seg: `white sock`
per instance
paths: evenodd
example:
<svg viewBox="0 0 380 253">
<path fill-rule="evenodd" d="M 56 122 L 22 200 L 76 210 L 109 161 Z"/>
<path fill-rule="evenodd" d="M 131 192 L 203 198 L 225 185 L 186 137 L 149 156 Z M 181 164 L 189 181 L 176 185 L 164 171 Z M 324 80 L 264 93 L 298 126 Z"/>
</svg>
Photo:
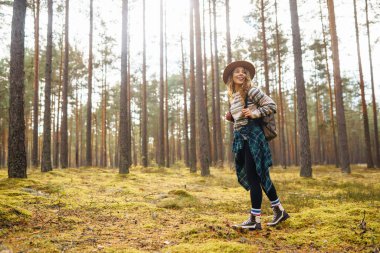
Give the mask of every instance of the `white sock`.
<svg viewBox="0 0 380 253">
<path fill-rule="evenodd" d="M 281 211 L 284 211 L 284 209 L 281 203 L 278 205 L 278 206 Z"/>
<path fill-rule="evenodd" d="M 273 201 L 269 201 L 271 202 L 271 206 L 272 208 L 276 206 L 278 206 L 281 211 L 285 211 L 284 210 L 283 206 L 282 206 L 280 201 L 278 197 L 277 199 Z"/>
</svg>

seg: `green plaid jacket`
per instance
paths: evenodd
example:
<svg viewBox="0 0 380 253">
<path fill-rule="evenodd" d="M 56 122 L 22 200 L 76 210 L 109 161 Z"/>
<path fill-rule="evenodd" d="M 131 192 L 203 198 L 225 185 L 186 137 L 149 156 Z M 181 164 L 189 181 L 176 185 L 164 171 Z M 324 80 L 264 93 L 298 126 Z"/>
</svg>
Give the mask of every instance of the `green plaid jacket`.
<svg viewBox="0 0 380 253">
<path fill-rule="evenodd" d="M 235 165 L 238 182 L 248 191 L 251 187 L 248 181 L 244 161 L 244 136 L 248 142 L 251 153 L 255 162 L 257 173 L 260 178 L 261 184 L 267 193 L 272 186 L 272 182 L 269 173 L 269 169 L 272 165 L 272 158 L 270 149 L 268 143 L 265 138 L 264 134 L 260 125 L 259 120 L 254 120 L 250 119 L 248 124 L 239 129 L 234 131 L 234 138 L 232 150 L 235 154 Z"/>
</svg>

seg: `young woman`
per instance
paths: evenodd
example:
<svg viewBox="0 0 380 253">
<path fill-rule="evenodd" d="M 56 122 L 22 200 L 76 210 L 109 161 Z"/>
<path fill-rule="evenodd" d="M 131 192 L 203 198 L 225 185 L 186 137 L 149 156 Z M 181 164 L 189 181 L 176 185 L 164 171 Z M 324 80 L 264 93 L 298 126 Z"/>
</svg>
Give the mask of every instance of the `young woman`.
<svg viewBox="0 0 380 253">
<path fill-rule="evenodd" d="M 235 167 L 239 183 L 247 190 L 250 191 L 251 207 L 250 218 L 242 223 L 234 226 L 254 230 L 258 230 L 262 229 L 260 217 L 261 217 L 262 189 L 269 199 L 274 213 L 273 221 L 266 225 L 274 226 L 290 217 L 285 211 L 277 195 L 276 189 L 270 178 L 269 169 L 272 165 L 272 159 L 270 149 L 260 124 L 260 118 L 276 112 L 276 105 L 272 99 L 257 88 L 252 85 L 251 79 L 255 74 L 255 68 L 250 62 L 244 61 L 236 61 L 229 64 L 225 69 L 223 75 L 223 80 L 228 88 L 228 94 L 230 105 L 230 111 L 226 114 L 226 119 L 234 122 L 234 138 L 232 150 L 235 154 Z"/>
</svg>

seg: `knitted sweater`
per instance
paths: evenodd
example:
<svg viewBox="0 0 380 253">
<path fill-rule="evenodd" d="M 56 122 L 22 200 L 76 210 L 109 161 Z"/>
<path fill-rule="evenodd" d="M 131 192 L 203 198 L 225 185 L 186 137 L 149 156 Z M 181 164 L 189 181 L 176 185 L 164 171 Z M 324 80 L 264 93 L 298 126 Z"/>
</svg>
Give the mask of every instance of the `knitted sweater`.
<svg viewBox="0 0 380 253">
<path fill-rule="evenodd" d="M 259 118 L 276 112 L 277 108 L 275 102 L 268 96 L 259 89 L 255 87 L 251 87 L 248 92 L 248 107 L 252 112 L 254 118 Z M 244 102 L 243 102 L 239 92 L 235 92 L 232 96 L 230 108 L 230 111 L 234 120 L 234 129 L 237 130 L 248 123 L 248 119 L 242 115 L 242 110 L 244 107 Z"/>
</svg>

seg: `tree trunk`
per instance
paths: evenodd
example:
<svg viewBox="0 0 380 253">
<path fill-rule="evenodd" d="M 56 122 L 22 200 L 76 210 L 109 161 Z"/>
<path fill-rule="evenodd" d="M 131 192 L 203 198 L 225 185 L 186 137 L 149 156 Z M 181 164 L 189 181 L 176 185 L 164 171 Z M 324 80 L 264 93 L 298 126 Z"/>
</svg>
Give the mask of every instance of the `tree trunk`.
<svg viewBox="0 0 380 253">
<path fill-rule="evenodd" d="M 218 55 L 217 38 L 216 15 L 216 5 L 215 0 L 213 0 L 213 4 L 214 34 L 214 39 L 215 57 L 214 61 L 215 67 L 214 66 L 215 84 L 215 109 L 216 129 L 214 130 L 216 135 L 217 155 L 217 166 L 219 167 L 223 167 L 223 141 L 221 132 L 220 107 L 220 88 L 219 90 L 220 85 L 219 60 Z"/>
<path fill-rule="evenodd" d="M 87 112 L 86 145 L 86 165 L 88 166 L 92 166 L 92 154 L 91 150 L 92 144 L 92 140 L 91 136 L 92 128 L 92 81 L 93 59 L 93 51 L 92 53 L 93 45 L 93 0 L 90 0 L 90 15 L 89 48 L 89 52 L 88 73 L 88 89 L 87 108 Z"/>
<path fill-rule="evenodd" d="M 206 46 L 206 41 L 205 22 L 205 0 L 203 0 L 202 17 L 203 22 L 202 23 L 203 44 L 203 57 L 204 77 L 204 92 L 206 108 L 207 108 L 206 113 L 207 122 L 209 122 L 208 107 L 209 109 L 208 102 L 208 93 L 207 89 L 208 85 L 207 70 L 207 65 Z M 210 131 L 208 134 L 209 138 L 210 137 L 208 140 L 209 154 L 211 154 L 211 142 Z M 209 130 L 209 128 L 208 127 L 208 132 Z"/>
<path fill-rule="evenodd" d="M 122 5 L 122 43 L 121 66 L 121 80 L 120 103 L 120 110 L 119 145 L 120 143 L 119 172 L 120 174 L 124 174 L 129 173 L 129 165 L 132 162 L 128 160 L 128 146 L 127 142 L 128 120 L 128 112 L 126 107 L 127 101 L 127 54 L 128 44 L 127 46 L 128 38 L 128 0 L 123 0 Z"/>
<path fill-rule="evenodd" d="M 165 7 L 164 15 L 165 21 L 164 19 L 165 25 L 164 37 L 165 43 L 165 83 L 164 92 L 165 100 L 164 98 L 165 103 L 164 108 L 165 106 L 164 113 L 164 119 L 165 139 L 164 137 L 165 143 L 165 165 L 166 167 L 170 167 L 170 161 L 169 136 L 169 118 L 168 114 L 169 110 L 168 105 L 168 97 L 169 99 L 168 90 L 168 85 L 167 64 L 167 35 L 166 31 L 167 27 L 166 18 L 166 5 Z"/>
<path fill-rule="evenodd" d="M 79 133 L 77 137 L 78 139 L 78 167 L 82 166 L 83 164 L 82 156 L 83 152 L 82 150 L 83 144 L 82 146 L 83 137 L 82 137 L 83 135 L 81 131 L 79 130 L 80 126 L 84 126 L 82 120 L 82 112 L 81 114 L 82 108 L 82 103 L 79 103 L 78 121 L 78 126 L 79 124 L 78 130 Z M 82 101 L 82 96 L 80 96 L 79 101 Z"/>
<path fill-rule="evenodd" d="M 163 2 L 164 1 L 160 0 L 160 78 L 159 99 L 159 124 L 158 145 L 158 157 L 159 157 L 158 161 L 158 165 L 160 166 L 164 166 L 165 164 L 165 152 L 164 119 L 164 87 L 163 66 Z"/>
<path fill-rule="evenodd" d="M 78 94 L 78 84 L 76 84 L 76 93 L 75 110 L 75 166 L 78 167 L 79 167 L 79 111 Z"/>
<path fill-rule="evenodd" d="M 194 174 L 197 170 L 197 161 L 196 140 L 195 109 L 195 90 L 196 92 L 195 86 L 194 63 L 194 13 L 193 0 L 190 0 L 190 37 L 189 35 L 190 41 L 190 132 L 191 130 L 190 137 L 190 154 L 189 152 L 190 172 Z"/>
<path fill-rule="evenodd" d="M 369 122 L 368 117 L 367 106 L 365 97 L 364 84 L 362 67 L 361 58 L 360 48 L 359 31 L 357 18 L 356 1 L 357 0 L 353 0 L 354 6 L 355 29 L 356 33 L 357 50 L 358 58 L 359 71 L 360 83 L 361 98 L 363 117 L 364 130 L 365 144 L 365 149 L 367 164 L 367 168 L 373 168 L 374 166 L 372 157 L 371 146 L 369 127 Z"/>
<path fill-rule="evenodd" d="M 371 81 L 372 99 L 372 105 L 373 113 L 374 127 L 375 149 L 375 161 L 376 167 L 380 168 L 380 151 L 379 140 L 378 131 L 377 114 L 377 110 L 375 93 L 374 78 L 373 72 L 372 53 L 371 45 L 370 32 L 369 26 L 368 11 L 368 5 L 367 0 L 365 0 L 366 19 L 367 37 L 368 45 L 368 49 L 370 64 Z"/>
<path fill-rule="evenodd" d="M 127 49 L 127 87 L 126 92 L 127 90 L 127 102 L 126 106 L 127 110 L 127 149 L 127 155 L 129 163 L 128 166 L 130 167 L 132 164 L 132 149 L 131 145 L 132 141 L 132 135 L 131 137 L 132 131 L 131 110 L 131 102 L 130 104 L 132 94 L 131 91 L 131 75 L 130 66 L 131 68 L 130 59 L 131 59 L 130 54 L 130 35 L 128 32 Z"/>
<path fill-rule="evenodd" d="M 104 82 L 102 92 L 102 127 L 101 152 L 101 166 L 103 167 L 107 167 L 107 150 L 106 146 L 107 126 L 106 117 L 107 97 L 107 89 L 106 78 L 107 74 L 106 67 L 106 62 L 107 60 L 105 58 L 104 63 L 105 72 L 104 75 Z"/>
<path fill-rule="evenodd" d="M 45 76 L 45 81 L 46 79 L 45 88 L 45 107 L 44 118 L 43 141 L 43 147 L 41 165 L 41 171 L 43 172 L 52 171 L 51 154 L 51 113 L 50 106 L 51 90 L 52 68 L 52 23 L 53 13 L 52 0 L 48 0 L 48 16 L 47 39 L 46 57 Z"/>
<path fill-rule="evenodd" d="M 25 130 L 24 107 L 24 35 L 26 7 L 26 0 L 15 0 L 13 4 L 12 28 L 11 35 L 10 64 L 10 84 L 9 88 L 10 92 L 9 107 L 9 122 L 8 155 L 8 178 L 26 178 L 27 176 L 26 170 L 27 166 L 25 147 Z"/>
<path fill-rule="evenodd" d="M 117 119 L 115 119 L 115 126 L 116 130 L 115 137 L 115 143 L 116 147 L 115 145 L 114 157 L 115 163 L 114 167 L 118 167 L 119 165 L 119 144 L 120 146 L 119 141 L 119 131 L 118 127 L 119 125 Z"/>
<path fill-rule="evenodd" d="M 133 157 L 132 155 L 133 159 L 132 159 L 133 161 L 133 165 L 136 166 L 137 166 L 137 151 L 135 139 L 135 135 L 133 134 L 131 136 L 132 147 L 133 153 Z M 133 129 L 130 130 L 132 130 L 132 134 L 133 133 Z"/>
<path fill-rule="evenodd" d="M 37 167 L 39 163 L 38 148 L 38 126 L 39 104 L 39 27 L 40 5 L 40 0 L 33 0 L 34 24 L 34 50 L 35 48 L 34 55 L 34 88 L 33 111 L 33 137 L 32 160 L 32 166 Z"/>
<path fill-rule="evenodd" d="M 281 161 L 281 165 L 284 169 L 287 166 L 285 142 L 285 121 L 283 105 L 282 91 L 281 66 L 281 58 L 279 44 L 279 33 L 277 17 L 277 1 L 275 1 L 276 23 L 275 21 L 276 33 L 276 49 L 278 65 L 278 91 L 279 95 L 280 119 L 279 126 L 280 124 L 280 143 Z"/>
<path fill-rule="evenodd" d="M 297 104 L 296 87 L 296 83 L 294 86 L 294 121 L 294 155 L 295 165 L 298 166 L 298 136 L 297 119 Z"/>
<path fill-rule="evenodd" d="M 68 125 L 69 123 L 68 131 L 69 135 L 68 142 L 68 167 L 72 167 L 72 149 L 73 139 L 74 133 L 73 135 L 74 130 L 73 123 L 73 118 L 69 118 Z"/>
<path fill-rule="evenodd" d="M 337 123 L 338 131 L 339 151 L 340 163 L 342 170 L 342 172 L 349 173 L 351 172 L 350 166 L 350 162 L 348 150 L 348 145 L 346 128 L 346 124 L 343 99 L 342 86 L 342 82 L 340 74 L 340 63 L 339 56 L 338 39 L 336 29 L 335 17 L 334 4 L 333 0 L 327 0 L 329 16 L 330 31 L 332 52 L 333 60 L 334 84 L 336 108 Z"/>
<path fill-rule="evenodd" d="M 60 159 L 62 168 L 67 168 L 68 164 L 68 126 L 67 122 L 68 118 L 67 112 L 68 102 L 68 83 L 69 79 L 68 74 L 69 68 L 68 70 L 69 52 L 69 0 L 66 0 L 66 4 L 65 27 L 65 43 L 64 66 L 63 82 L 62 97 L 62 111 L 61 134 L 61 155 Z"/>
<path fill-rule="evenodd" d="M 225 1 L 226 13 L 226 32 L 227 60 L 227 64 L 231 63 L 232 61 L 231 41 L 230 34 L 230 28 L 229 9 L 229 0 L 227 0 Z M 229 140 L 228 147 L 232 147 L 233 139 L 233 124 L 229 124 Z M 231 149 L 230 151 L 229 149 L 227 159 L 228 157 L 228 161 L 231 165 L 233 162 L 233 153 Z"/>
<path fill-rule="evenodd" d="M 320 120 L 319 109 L 320 105 L 319 92 L 319 86 L 316 80 L 316 76 L 315 79 L 315 90 L 316 108 L 316 131 L 317 135 L 316 142 L 316 150 L 315 163 L 317 164 L 321 164 L 321 143 L 320 124 Z"/>
<path fill-rule="evenodd" d="M 31 110 L 28 110 L 26 113 L 24 109 L 24 113 L 26 116 L 24 117 L 25 123 L 25 143 L 26 147 L 27 163 L 27 167 L 29 167 L 31 163 L 32 144 L 33 143 L 29 141 L 32 139 L 32 127 L 28 127 L 31 125 L 32 125 L 32 119 Z M 9 151 L 9 146 L 8 149 Z"/>
<path fill-rule="evenodd" d="M 6 156 L 7 142 L 6 144 L 7 135 L 5 126 L 3 124 L 2 129 L 1 136 L 0 136 L 2 144 L 2 149 L 0 153 L 1 159 L 1 167 L 5 167 L 6 165 Z"/>
<path fill-rule="evenodd" d="M 213 43 L 212 22 L 212 15 L 211 0 L 209 0 L 209 26 L 210 32 L 209 30 L 210 44 L 210 51 L 211 71 L 212 75 L 211 76 L 211 86 L 212 116 L 212 140 L 211 157 L 212 165 L 216 166 L 215 165 L 218 160 L 217 145 L 216 124 L 216 115 L 215 94 L 215 73 L 214 71 L 215 67 L 214 62 L 213 47 Z"/>
<path fill-rule="evenodd" d="M 265 12 L 264 8 L 265 8 L 263 0 L 261 0 L 261 23 L 262 35 L 263 49 L 264 67 L 265 84 L 265 88 L 266 94 L 270 95 L 269 84 L 269 69 L 268 64 L 267 45 L 266 35 L 265 20 Z"/>
<path fill-rule="evenodd" d="M 146 19 L 145 15 L 146 11 L 145 6 L 145 0 L 143 0 L 143 64 L 142 71 L 143 69 L 142 97 L 142 120 L 141 124 L 142 134 L 142 165 L 145 167 L 149 166 L 148 165 L 148 148 L 147 127 L 147 91 L 146 70 Z"/>
<path fill-rule="evenodd" d="M 292 29 L 293 41 L 294 63 L 294 68 L 296 80 L 297 88 L 297 95 L 298 117 L 298 122 L 300 138 L 300 166 L 301 164 L 300 173 L 300 177 L 312 177 L 311 157 L 310 148 L 310 144 L 308 124 L 306 96 L 304 80 L 303 72 L 302 59 L 302 54 L 300 32 L 299 25 L 297 4 L 297 0 L 289 0 L 290 6 Z"/>
<path fill-rule="evenodd" d="M 324 25 L 323 22 L 322 8 L 321 1 L 319 0 L 320 8 L 320 13 L 322 29 L 323 41 L 325 56 L 326 72 L 328 84 L 329 92 L 330 112 L 330 119 L 331 125 L 334 144 L 334 152 L 333 156 L 335 161 L 335 164 L 338 169 L 339 166 L 339 159 L 337 158 L 338 152 L 337 141 L 336 141 L 334 112 L 332 88 L 331 87 L 331 78 L 330 74 L 328 58 L 327 49 L 327 44 Z"/>
<path fill-rule="evenodd" d="M 183 95 L 184 106 L 183 104 L 184 112 L 184 116 L 183 114 L 184 119 L 184 123 L 183 128 L 185 145 L 184 146 L 184 155 L 185 163 L 187 167 L 190 166 L 189 159 L 189 149 L 188 130 L 188 126 L 187 97 L 187 87 L 186 80 L 185 63 L 183 47 L 183 39 L 181 34 L 181 45 L 182 65 L 182 69 L 183 89 L 184 92 Z"/>
<path fill-rule="evenodd" d="M 197 101 L 199 116 L 199 122 L 200 152 L 201 175 L 206 176 L 210 175 L 209 166 L 209 155 L 208 138 L 209 140 L 208 131 L 208 124 L 206 115 L 207 109 L 204 99 L 203 80 L 202 54 L 201 43 L 200 15 L 199 8 L 199 0 L 194 0 L 194 7 L 195 29 L 196 51 L 196 75 L 197 89 L 198 103 Z"/>
<path fill-rule="evenodd" d="M 173 147 L 169 150 L 171 150 L 171 155 L 170 164 L 174 164 L 176 160 L 176 149 L 175 132 L 174 121 L 171 121 L 171 147 Z"/>
<path fill-rule="evenodd" d="M 59 74 L 58 89 L 57 108 L 57 109 L 56 132 L 54 144 L 55 145 L 55 149 L 53 159 L 53 165 L 56 169 L 59 165 L 59 150 L 60 144 L 59 139 L 60 135 L 59 128 L 60 117 L 61 101 L 62 78 L 63 68 L 63 31 L 62 31 L 60 39 L 60 61 Z"/>
<path fill-rule="evenodd" d="M 95 153 L 94 151 L 95 157 L 95 165 L 98 166 L 99 166 L 99 162 L 98 145 L 98 134 L 99 136 L 98 129 L 98 122 L 97 118 L 98 118 L 96 113 L 92 116 L 94 116 L 95 126 Z"/>
<path fill-rule="evenodd" d="M 182 156 L 181 139 L 181 125 L 182 121 L 181 123 L 180 113 L 178 113 L 177 131 L 177 150 L 176 148 L 177 152 L 177 161 L 181 161 L 182 160 Z"/>
</svg>

